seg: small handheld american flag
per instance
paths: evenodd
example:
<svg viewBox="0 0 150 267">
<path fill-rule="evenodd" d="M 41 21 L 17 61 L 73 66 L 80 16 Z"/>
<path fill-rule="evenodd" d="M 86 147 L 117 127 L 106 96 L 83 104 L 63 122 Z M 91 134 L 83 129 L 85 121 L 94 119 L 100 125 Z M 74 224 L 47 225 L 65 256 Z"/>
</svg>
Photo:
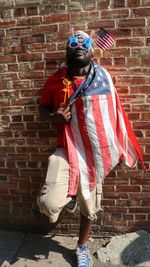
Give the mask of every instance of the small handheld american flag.
<svg viewBox="0 0 150 267">
<path fill-rule="evenodd" d="M 97 46 L 99 46 L 102 50 L 106 50 L 108 48 L 113 44 L 115 40 L 113 36 L 106 31 L 105 29 L 101 28 L 97 36 L 96 41 Z"/>
</svg>

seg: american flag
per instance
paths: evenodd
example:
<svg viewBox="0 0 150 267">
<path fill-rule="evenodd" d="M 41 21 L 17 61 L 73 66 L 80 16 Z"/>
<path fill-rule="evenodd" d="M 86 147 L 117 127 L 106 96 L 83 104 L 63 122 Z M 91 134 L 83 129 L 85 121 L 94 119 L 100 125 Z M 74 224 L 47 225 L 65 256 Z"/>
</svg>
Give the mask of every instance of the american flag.
<svg viewBox="0 0 150 267">
<path fill-rule="evenodd" d="M 78 187 L 79 177 L 81 182 L 82 193 L 85 199 L 90 198 L 90 190 L 93 190 L 97 184 L 101 183 L 104 178 L 120 161 L 127 166 L 132 167 L 136 164 L 138 157 L 144 166 L 141 151 L 138 143 L 123 109 L 121 105 L 116 91 L 114 87 L 110 76 L 107 71 L 95 63 L 94 66 L 89 75 L 89 87 L 85 90 L 83 94 L 74 101 L 71 108 L 72 116 L 70 123 L 65 126 L 65 133 L 68 151 L 68 157 L 70 169 L 70 176 L 69 195 L 75 195 Z M 94 77 L 92 80 L 93 72 L 95 71 Z"/>
<path fill-rule="evenodd" d="M 105 30 L 106 29 L 101 28 L 97 36 L 96 41 L 97 47 L 98 45 L 101 49 L 105 50 L 111 46 L 114 42 L 115 40 L 113 36 Z"/>
</svg>

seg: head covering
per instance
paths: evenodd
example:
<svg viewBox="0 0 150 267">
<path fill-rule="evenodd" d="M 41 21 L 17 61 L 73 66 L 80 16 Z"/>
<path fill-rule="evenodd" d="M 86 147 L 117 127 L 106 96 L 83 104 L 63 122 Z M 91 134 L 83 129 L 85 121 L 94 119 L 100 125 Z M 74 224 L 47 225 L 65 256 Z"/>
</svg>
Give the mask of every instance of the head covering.
<svg viewBox="0 0 150 267">
<path fill-rule="evenodd" d="M 90 49 L 92 51 L 93 51 L 93 47 L 92 46 L 93 42 L 92 38 L 93 32 L 89 33 L 91 34 L 89 35 L 83 31 L 79 30 L 75 32 L 74 29 L 75 28 L 72 28 L 70 29 L 71 35 L 68 39 L 68 43 L 71 48 L 75 48 L 79 46 L 79 42 L 80 44 L 82 41 L 82 46 L 85 50 L 86 52 Z"/>
<path fill-rule="evenodd" d="M 86 33 L 83 31 L 79 30 L 75 32 L 74 35 L 75 37 L 80 38 L 87 39 L 85 38 L 90 38 L 90 36 Z"/>
</svg>

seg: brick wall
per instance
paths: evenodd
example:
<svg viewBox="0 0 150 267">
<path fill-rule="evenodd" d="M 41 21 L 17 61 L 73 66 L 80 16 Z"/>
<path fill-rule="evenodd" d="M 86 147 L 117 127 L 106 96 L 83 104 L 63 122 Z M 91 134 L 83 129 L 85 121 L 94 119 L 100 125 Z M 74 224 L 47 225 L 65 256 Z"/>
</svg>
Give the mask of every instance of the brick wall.
<svg viewBox="0 0 150 267">
<path fill-rule="evenodd" d="M 47 77 L 57 69 L 60 63 L 64 59 L 66 39 L 68 35 L 68 30 L 70 26 L 87 31 L 98 30 L 100 26 L 110 30 L 116 38 L 115 46 L 105 52 L 95 49 L 95 57 L 100 64 L 110 71 L 124 106 L 131 120 L 134 130 L 144 152 L 144 159 L 148 168 L 150 157 L 150 85 L 149 68 L 150 62 L 149 58 L 150 30 L 150 8 L 148 0 L 98 0 L 82 0 L 78 1 L 64 0 L 60 1 L 56 0 L 0 0 L 0 117 L 1 121 L 0 126 L 0 226 L 5 227 L 23 229 L 51 229 L 47 219 L 36 212 L 36 196 L 45 176 L 47 165 L 47 158 L 55 150 L 55 131 L 47 121 L 41 121 L 38 112 L 38 101 L 44 83 Z M 136 169 L 122 169 L 118 167 L 105 179 L 104 187 L 103 206 L 104 211 L 99 216 L 98 220 L 93 227 L 93 232 L 97 234 L 116 231 L 123 232 L 141 229 L 150 230 L 150 173 L 143 173 L 140 163 Z M 57 225 L 57 231 L 63 232 L 68 231 L 77 232 L 79 218 L 78 214 L 70 216 L 64 212 L 61 216 L 61 221 Z"/>
</svg>

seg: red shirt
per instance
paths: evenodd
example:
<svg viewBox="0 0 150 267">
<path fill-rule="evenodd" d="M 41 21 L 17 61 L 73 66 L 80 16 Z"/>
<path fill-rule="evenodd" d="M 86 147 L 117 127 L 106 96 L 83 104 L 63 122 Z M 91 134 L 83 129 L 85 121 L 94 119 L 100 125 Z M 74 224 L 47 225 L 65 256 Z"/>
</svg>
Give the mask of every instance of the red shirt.
<svg viewBox="0 0 150 267">
<path fill-rule="evenodd" d="M 56 72 L 56 73 L 49 77 L 45 84 L 40 101 L 40 105 L 41 105 L 53 111 L 57 111 L 59 107 L 61 107 L 63 104 L 67 104 L 70 97 L 73 94 L 74 90 L 73 91 L 72 83 L 67 73 L 67 69 L 68 68 L 64 67 L 60 69 Z M 65 143 L 64 128 L 62 125 L 57 125 L 57 144 L 62 147 L 65 147 L 66 141 Z M 83 81 L 84 77 L 80 76 L 82 77 L 74 77 L 74 82 L 77 88 L 79 84 Z"/>
</svg>

